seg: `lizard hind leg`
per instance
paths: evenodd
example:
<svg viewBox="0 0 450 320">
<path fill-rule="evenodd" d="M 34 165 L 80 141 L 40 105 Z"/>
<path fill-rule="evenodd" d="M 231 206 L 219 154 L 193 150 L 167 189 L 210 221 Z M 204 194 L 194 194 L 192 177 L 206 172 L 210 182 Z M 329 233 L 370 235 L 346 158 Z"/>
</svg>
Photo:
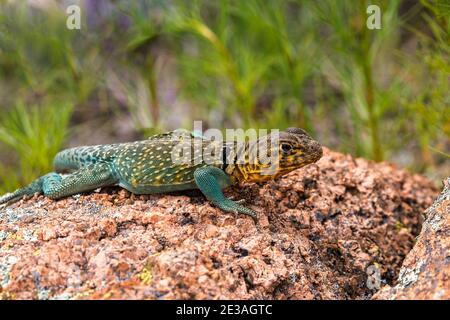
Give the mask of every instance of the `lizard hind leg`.
<svg viewBox="0 0 450 320">
<path fill-rule="evenodd" d="M 53 199 L 57 199 L 83 192 L 94 190 L 98 188 L 115 185 L 118 181 L 117 176 L 111 165 L 104 163 L 98 163 L 85 166 L 63 178 L 57 174 L 49 174 L 43 182 L 42 187 L 43 194 L 48 197 Z"/>
<path fill-rule="evenodd" d="M 27 186 L 17 190 L 13 193 L 0 198 L 0 205 L 5 204 L 9 204 L 19 200 L 25 196 L 31 196 L 37 193 L 41 193 L 52 199 L 57 199 L 79 193 L 96 189 L 100 187 L 109 186 L 116 184 L 118 180 L 114 171 L 109 164 L 103 163 L 98 163 L 83 167 L 71 174 L 64 177 L 54 172 L 48 174 L 37 179 Z"/>
</svg>

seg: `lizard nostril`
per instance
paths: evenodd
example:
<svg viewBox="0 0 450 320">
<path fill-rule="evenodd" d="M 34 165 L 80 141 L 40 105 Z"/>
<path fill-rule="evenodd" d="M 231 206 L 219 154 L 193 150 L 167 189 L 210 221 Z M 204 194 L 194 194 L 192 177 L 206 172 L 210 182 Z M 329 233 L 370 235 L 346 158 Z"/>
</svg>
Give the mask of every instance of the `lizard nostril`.
<svg viewBox="0 0 450 320">
<path fill-rule="evenodd" d="M 323 150 L 321 145 L 319 143 L 315 143 L 312 145 L 312 149 L 313 153 L 317 155 L 317 159 L 320 159 L 321 158 L 323 154 Z"/>
</svg>

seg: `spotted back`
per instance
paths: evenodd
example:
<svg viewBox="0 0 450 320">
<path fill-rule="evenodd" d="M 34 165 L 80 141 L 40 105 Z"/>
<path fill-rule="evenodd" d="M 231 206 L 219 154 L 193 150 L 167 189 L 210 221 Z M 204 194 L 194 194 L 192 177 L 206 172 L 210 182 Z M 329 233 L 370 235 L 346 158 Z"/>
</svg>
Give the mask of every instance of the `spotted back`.
<svg viewBox="0 0 450 320">
<path fill-rule="evenodd" d="M 184 185 L 188 187 L 194 185 L 194 171 L 198 168 L 213 165 L 221 168 L 221 163 L 206 163 L 203 158 L 203 151 L 206 146 L 211 144 L 211 141 L 204 140 L 200 138 L 197 138 L 184 142 L 177 139 L 151 139 L 123 145 L 117 157 L 114 161 L 115 167 L 121 180 L 133 188 L 138 188 L 171 186 L 172 190 L 175 185 L 180 185 L 179 190 L 182 190 Z M 189 147 L 190 153 L 185 148 L 183 161 L 175 157 L 181 153 L 180 146 Z"/>
<path fill-rule="evenodd" d="M 85 146 L 72 148 L 61 151 L 56 156 L 54 160 L 54 168 L 56 172 L 72 172 L 81 168 L 82 167 L 100 162 L 112 163 L 120 152 L 124 144 L 112 144 L 106 145 Z"/>
</svg>

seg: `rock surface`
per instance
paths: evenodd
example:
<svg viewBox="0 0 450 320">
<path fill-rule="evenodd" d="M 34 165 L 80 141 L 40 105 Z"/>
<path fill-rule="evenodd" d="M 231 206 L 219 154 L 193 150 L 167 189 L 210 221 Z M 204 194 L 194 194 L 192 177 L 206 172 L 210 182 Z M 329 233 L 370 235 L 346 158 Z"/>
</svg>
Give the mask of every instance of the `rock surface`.
<svg viewBox="0 0 450 320">
<path fill-rule="evenodd" d="M 379 164 L 326 150 L 324 157 L 316 164 L 297 170 L 278 180 L 261 186 L 254 184 L 228 190 L 226 194 L 235 198 L 244 198 L 250 207 L 260 212 L 260 221 L 257 227 L 249 217 L 231 215 L 218 210 L 196 192 L 182 194 L 137 196 L 116 188 L 104 189 L 92 194 L 86 194 L 55 201 L 40 196 L 0 209 L 0 297 L 4 299 L 208 299 L 369 299 L 381 285 L 395 286 L 400 267 L 420 231 L 422 214 L 438 193 L 429 180 L 385 163 Z M 371 276 L 380 273 L 382 283 L 372 283 Z"/>
<path fill-rule="evenodd" d="M 426 219 L 422 226 L 422 230 L 416 244 L 404 260 L 399 276 L 397 285 L 393 287 L 389 286 L 384 287 L 372 298 L 377 299 L 450 299 L 450 178 L 448 178 L 442 193 L 432 206 L 426 212 Z"/>
</svg>

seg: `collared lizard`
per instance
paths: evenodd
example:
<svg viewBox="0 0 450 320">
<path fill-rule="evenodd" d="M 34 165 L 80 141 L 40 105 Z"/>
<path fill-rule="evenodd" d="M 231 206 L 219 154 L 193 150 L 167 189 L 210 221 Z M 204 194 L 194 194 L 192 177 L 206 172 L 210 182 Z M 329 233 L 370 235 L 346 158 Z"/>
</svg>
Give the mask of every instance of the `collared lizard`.
<svg viewBox="0 0 450 320">
<path fill-rule="evenodd" d="M 264 136 L 254 141 L 246 142 L 239 147 L 235 142 L 212 141 L 185 131 L 165 133 L 153 136 L 146 140 L 127 143 L 78 147 L 65 150 L 57 154 L 54 160 L 55 171 L 37 179 L 27 186 L 0 198 L 0 204 L 8 204 L 24 197 L 40 193 L 52 199 L 58 199 L 83 192 L 91 191 L 101 187 L 117 185 L 135 194 L 152 194 L 194 189 L 198 189 L 215 205 L 225 211 L 243 214 L 257 219 L 257 212 L 242 205 L 242 201 L 234 201 L 225 197 L 221 189 L 242 182 L 264 182 L 284 175 L 293 170 L 318 161 L 322 155 L 322 147 L 303 130 L 298 128 L 289 128 L 278 133 L 276 143 L 270 144 L 271 135 Z M 174 148 L 183 144 L 193 151 L 189 161 L 180 163 L 174 162 L 173 155 Z M 268 157 L 275 154 L 277 158 L 277 164 L 263 162 L 257 157 L 249 156 L 258 149 Z M 218 150 L 219 156 L 210 161 L 203 160 L 204 152 L 207 147 Z M 65 176 L 61 176 L 65 172 L 70 172 Z"/>
</svg>

